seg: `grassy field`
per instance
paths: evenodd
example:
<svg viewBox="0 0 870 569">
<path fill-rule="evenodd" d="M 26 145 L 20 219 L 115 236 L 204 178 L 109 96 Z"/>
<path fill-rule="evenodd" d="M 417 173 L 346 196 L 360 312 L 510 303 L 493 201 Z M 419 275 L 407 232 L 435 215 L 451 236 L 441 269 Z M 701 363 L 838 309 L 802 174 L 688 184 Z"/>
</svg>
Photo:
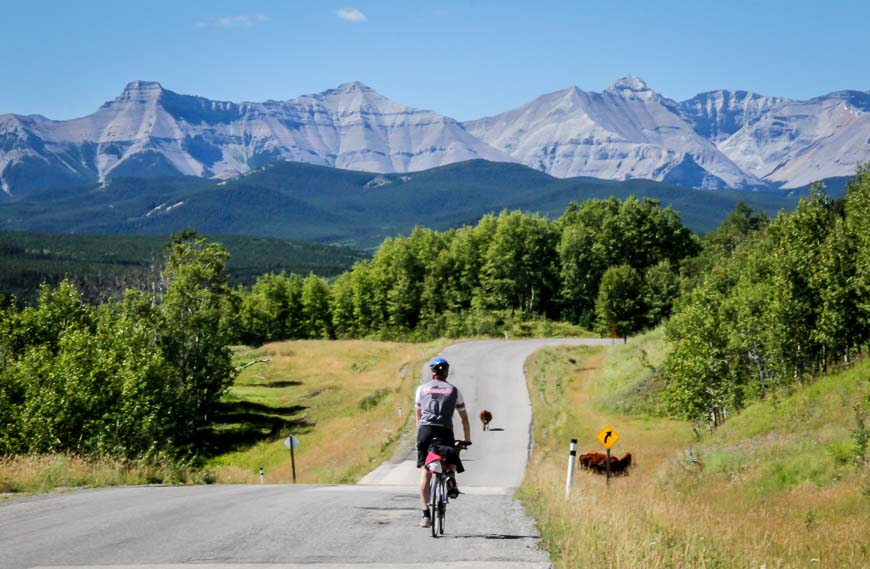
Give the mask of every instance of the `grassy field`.
<svg viewBox="0 0 870 569">
<path fill-rule="evenodd" d="M 60 455 L 0 458 L 0 493 L 39 493 L 67 487 L 93 487 L 131 484 L 240 483 L 259 483 L 259 468 L 265 468 L 266 483 L 290 483 L 293 479 L 291 456 L 283 441 L 291 433 L 300 441 L 295 451 L 296 479 L 298 483 L 354 483 L 397 450 L 395 444 L 413 413 L 413 396 L 423 364 L 447 344 L 446 340 L 425 344 L 312 340 L 271 343 L 256 349 L 238 347 L 234 349 L 236 365 L 245 367 L 219 408 L 215 427 L 199 450 L 202 466 L 179 464 L 168 460 L 149 463 Z"/>
<path fill-rule="evenodd" d="M 63 454 L 39 456 L 0 457 L 0 497 L 18 494 L 35 494 L 68 488 L 113 486 L 147 484 L 193 484 L 213 482 L 209 472 L 170 461 L 135 462 L 123 461 L 109 457 L 99 458 L 85 458 Z"/>
<path fill-rule="evenodd" d="M 395 444 L 412 414 L 413 391 L 419 383 L 419 374 L 424 362 L 435 354 L 445 343 L 416 344 L 361 341 L 292 341 L 269 344 L 257 349 L 237 348 L 236 357 L 240 365 L 261 360 L 244 369 L 226 398 L 213 439 L 214 446 L 206 450 L 211 456 L 206 466 L 218 483 L 259 482 L 258 468 L 264 468 L 267 483 L 292 482 L 291 454 L 282 441 L 292 433 L 300 442 L 295 450 L 296 478 L 299 483 L 354 483 L 395 450 Z"/>
<path fill-rule="evenodd" d="M 757 403 L 727 421 L 719 430 L 696 438 L 689 425 L 659 417 L 654 395 L 662 384 L 654 370 L 663 357 L 660 331 L 622 344 L 605 348 L 565 348 L 540 352 L 527 362 L 527 375 L 534 408 L 536 448 L 520 495 L 530 513 L 535 516 L 557 567 L 658 568 L 727 568 L 870 567 L 870 467 L 858 463 L 860 426 L 855 409 L 866 408 L 870 386 L 870 361 L 799 389 Z M 577 470 L 570 499 L 564 499 L 569 439 L 579 438 L 578 453 L 602 449 L 594 436 L 608 423 L 621 437 L 612 450 L 615 456 L 630 451 L 635 463 L 630 475 L 611 479 Z"/>
<path fill-rule="evenodd" d="M 696 439 L 689 424 L 664 418 L 659 409 L 662 381 L 656 372 L 664 356 L 661 331 L 603 348 L 563 348 L 541 351 L 528 360 L 526 370 L 534 411 L 535 448 L 520 498 L 536 522 L 558 568 L 763 568 L 870 567 L 870 467 L 858 461 L 869 425 L 860 423 L 858 411 L 865 411 L 870 395 L 870 361 L 752 405 L 717 429 Z M 299 483 L 353 483 L 396 450 L 396 441 L 410 419 L 412 394 L 422 364 L 447 343 L 413 344 L 358 341 L 292 341 L 235 350 L 237 366 L 248 364 L 224 400 L 210 443 L 200 451 L 206 459 L 205 469 L 135 465 L 58 456 L 0 461 L 0 492 L 36 492 L 58 487 L 152 483 L 259 483 L 258 468 L 264 467 L 267 484 L 292 481 L 289 451 L 281 442 L 291 433 L 301 442 L 296 451 L 296 476 Z M 594 436 L 608 423 L 621 435 L 612 453 L 631 452 L 635 462 L 630 474 L 612 479 L 577 470 L 570 499 L 564 499 L 568 440 L 579 438 L 579 453 L 600 448 Z"/>
</svg>

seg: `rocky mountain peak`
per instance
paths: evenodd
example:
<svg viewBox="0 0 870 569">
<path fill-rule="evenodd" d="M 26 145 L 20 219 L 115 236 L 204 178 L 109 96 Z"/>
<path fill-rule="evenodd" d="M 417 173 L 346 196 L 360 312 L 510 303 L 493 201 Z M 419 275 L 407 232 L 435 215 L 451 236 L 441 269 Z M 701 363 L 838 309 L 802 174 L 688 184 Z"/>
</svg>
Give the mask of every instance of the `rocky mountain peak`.
<svg viewBox="0 0 870 569">
<path fill-rule="evenodd" d="M 164 90 L 160 82 L 136 80 L 128 83 L 125 87 L 123 93 L 145 93 L 157 91 L 158 92 Z"/>
<path fill-rule="evenodd" d="M 612 84 L 607 89 L 607 91 L 624 96 L 639 95 L 655 92 L 643 80 L 633 75 L 629 75 L 618 80 Z"/>
<path fill-rule="evenodd" d="M 359 99 L 384 98 L 377 91 L 358 81 L 343 83 L 334 88 L 326 90 L 322 92 L 308 95 L 304 95 L 299 98 L 331 99 Z"/>
<path fill-rule="evenodd" d="M 137 80 L 131 82 L 126 85 L 122 93 L 116 99 L 116 101 L 138 101 L 140 102 L 158 100 L 165 91 L 160 83 L 152 81 L 145 81 Z"/>
<path fill-rule="evenodd" d="M 363 83 L 359 81 L 353 81 L 346 83 L 341 84 L 334 90 L 346 93 L 363 92 L 373 92 L 373 89 Z"/>
<path fill-rule="evenodd" d="M 853 90 L 843 90 L 830 93 L 827 95 L 822 97 L 818 97 L 814 100 L 821 100 L 827 98 L 841 100 L 847 103 L 853 107 L 864 112 L 870 112 L 870 91 L 865 92 Z"/>
<path fill-rule="evenodd" d="M 655 92 L 642 79 L 631 75 L 619 79 L 601 93 L 589 93 L 573 87 L 549 93 L 509 112 L 462 124 L 434 112 L 399 104 L 358 81 L 343 83 L 332 89 L 287 100 L 236 104 L 176 93 L 153 81 L 131 81 L 121 94 L 87 117 L 66 121 L 0 114 L 0 189 L 8 193 L 105 180 L 113 176 L 161 176 L 178 174 L 227 178 L 275 160 L 297 161 L 379 173 L 416 171 L 471 159 L 518 162 L 559 177 L 592 176 L 607 179 L 648 178 L 706 188 L 749 188 L 768 182 L 794 188 L 817 179 L 854 174 L 854 165 L 868 161 L 870 147 L 870 91 L 840 91 L 807 101 L 794 101 L 742 91 L 711 91 L 679 103 Z"/>
</svg>

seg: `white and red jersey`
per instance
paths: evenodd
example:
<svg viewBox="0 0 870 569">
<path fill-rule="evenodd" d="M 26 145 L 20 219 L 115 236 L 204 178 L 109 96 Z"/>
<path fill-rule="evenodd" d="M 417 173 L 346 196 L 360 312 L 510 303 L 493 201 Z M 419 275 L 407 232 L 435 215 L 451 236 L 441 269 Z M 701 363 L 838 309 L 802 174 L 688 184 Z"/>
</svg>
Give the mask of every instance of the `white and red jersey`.
<svg viewBox="0 0 870 569">
<path fill-rule="evenodd" d="M 415 398 L 415 408 L 421 411 L 421 418 L 418 425 L 440 426 L 452 430 L 454 410 L 465 410 L 465 404 L 459 389 L 446 381 L 434 379 L 417 387 Z"/>
</svg>

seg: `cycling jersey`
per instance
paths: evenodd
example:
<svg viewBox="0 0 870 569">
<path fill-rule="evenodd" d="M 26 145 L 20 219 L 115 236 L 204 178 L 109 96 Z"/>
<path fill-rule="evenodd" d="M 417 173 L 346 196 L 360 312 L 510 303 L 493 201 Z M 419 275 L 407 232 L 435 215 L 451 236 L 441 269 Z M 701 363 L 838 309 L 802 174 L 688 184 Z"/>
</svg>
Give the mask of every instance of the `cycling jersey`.
<svg viewBox="0 0 870 569">
<path fill-rule="evenodd" d="M 437 426 L 452 430 L 454 410 L 465 410 L 465 403 L 459 390 L 453 385 L 443 380 L 432 380 L 417 387 L 415 398 L 415 407 L 422 412 L 418 426 Z"/>
</svg>

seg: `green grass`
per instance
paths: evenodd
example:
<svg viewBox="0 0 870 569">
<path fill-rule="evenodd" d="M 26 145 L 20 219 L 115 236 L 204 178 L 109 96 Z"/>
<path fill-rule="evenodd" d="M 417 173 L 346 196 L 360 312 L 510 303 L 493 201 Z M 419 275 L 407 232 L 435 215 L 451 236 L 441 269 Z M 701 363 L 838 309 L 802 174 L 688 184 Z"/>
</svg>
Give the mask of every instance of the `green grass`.
<svg viewBox="0 0 870 569">
<path fill-rule="evenodd" d="M 690 425 L 659 416 L 661 380 L 657 379 L 664 354 L 661 330 L 605 348 L 561 348 L 537 353 L 526 365 L 535 418 L 535 449 L 520 497 L 536 519 L 557 567 L 628 567 L 632 568 L 713 567 L 868 567 L 870 558 L 870 468 L 861 459 L 861 430 L 856 410 L 870 414 L 870 361 L 752 404 L 729 418 L 721 428 L 696 439 Z M 576 474 L 570 500 L 564 500 L 565 456 L 568 438 L 579 438 L 579 452 L 601 448 L 593 436 L 607 423 L 621 435 L 613 453 L 633 452 L 634 464 L 630 476 L 614 478 L 608 486 L 600 476 L 581 471 Z"/>
<path fill-rule="evenodd" d="M 661 395 L 665 383 L 660 370 L 664 357 L 663 329 L 659 328 L 644 335 L 633 338 L 630 344 L 617 340 L 608 349 L 608 366 L 601 371 L 601 379 L 589 385 L 590 394 L 598 399 L 603 409 L 623 414 L 642 414 L 659 415 L 663 414 Z"/>
<path fill-rule="evenodd" d="M 721 475 L 731 479 L 746 477 L 746 486 L 755 494 L 761 497 L 807 485 L 817 488 L 828 487 L 852 473 L 863 462 L 855 433 L 858 427 L 856 411 L 870 414 L 867 399 L 870 393 L 870 360 L 866 360 L 843 372 L 821 378 L 805 387 L 771 395 L 767 399 L 753 403 L 697 446 L 694 451 L 706 465 L 707 476 Z"/>
<path fill-rule="evenodd" d="M 866 360 L 847 370 L 821 378 L 805 386 L 775 393 L 762 401 L 754 402 L 721 429 L 716 437 L 725 442 L 735 439 L 745 439 L 768 432 L 791 433 L 796 430 L 823 433 L 837 432 L 842 435 L 848 431 L 848 426 L 854 419 L 854 409 L 868 392 L 870 385 L 870 361 Z"/>
<path fill-rule="evenodd" d="M 36 494 L 69 487 L 98 487 L 143 484 L 185 484 L 214 482 L 210 472 L 168 460 L 134 461 L 123 461 L 109 457 L 85 458 L 64 454 L 37 456 L 0 457 L 0 494 Z"/>
<path fill-rule="evenodd" d="M 301 442 L 295 453 L 297 482 L 320 483 L 353 483 L 390 455 L 411 416 L 413 393 L 422 365 L 444 342 L 420 344 L 361 341 L 309 341 L 274 342 L 255 349 L 240 347 L 234 351 L 239 365 L 257 360 L 270 360 L 246 367 L 222 402 L 223 408 L 211 437 L 206 469 L 213 472 L 218 482 L 256 482 L 259 467 L 265 468 L 268 482 L 292 482 L 291 456 L 283 441 L 291 433 Z"/>
</svg>

